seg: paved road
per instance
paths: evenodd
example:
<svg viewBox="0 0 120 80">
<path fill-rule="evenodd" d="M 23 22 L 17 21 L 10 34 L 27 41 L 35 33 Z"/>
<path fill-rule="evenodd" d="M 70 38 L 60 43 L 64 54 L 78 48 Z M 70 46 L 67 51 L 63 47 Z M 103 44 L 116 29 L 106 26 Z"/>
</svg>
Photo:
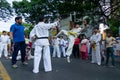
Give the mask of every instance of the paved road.
<svg viewBox="0 0 120 80">
<path fill-rule="evenodd" d="M 116 67 L 112 68 L 108 67 L 110 68 L 103 66 L 99 66 L 95 64 L 91 64 L 90 61 L 86 61 L 78 59 L 72 59 L 72 62 L 71 63 L 67 63 L 65 59 L 63 58 L 59 59 L 57 58 L 53 58 L 52 61 L 53 66 L 53 70 L 52 72 L 46 73 L 44 71 L 43 64 L 41 61 L 40 69 L 40 73 L 36 74 L 32 73 L 33 64 L 33 60 L 30 60 L 28 63 L 30 64 L 27 66 L 22 65 L 20 61 L 17 62 L 19 63 L 17 63 L 19 67 L 20 68 L 14 69 L 11 67 L 11 61 L 9 60 L 2 59 L 1 61 L 6 69 L 8 73 L 11 78 L 11 80 L 120 80 L 120 60 L 117 61 L 117 63 Z"/>
</svg>

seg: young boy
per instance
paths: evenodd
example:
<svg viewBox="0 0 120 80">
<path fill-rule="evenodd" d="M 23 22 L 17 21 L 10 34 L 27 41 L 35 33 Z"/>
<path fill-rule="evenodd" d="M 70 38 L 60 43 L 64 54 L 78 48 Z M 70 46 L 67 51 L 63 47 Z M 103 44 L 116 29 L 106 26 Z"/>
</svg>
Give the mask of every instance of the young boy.
<svg viewBox="0 0 120 80">
<path fill-rule="evenodd" d="M 65 53 L 66 44 L 65 39 L 64 41 L 63 36 L 60 36 L 60 44 L 61 54 L 63 54 L 63 57 L 66 57 L 66 51 Z"/>
<path fill-rule="evenodd" d="M 1 37 L 0 36 L 1 40 L 1 43 L 0 48 L 1 46 L 0 51 L 0 59 L 2 57 L 2 53 L 4 50 L 4 55 L 7 60 L 8 58 L 8 44 L 9 38 L 6 32 L 7 31 L 3 31 Z"/>
<path fill-rule="evenodd" d="M 111 31 L 107 31 L 107 36 L 105 40 L 106 46 L 106 66 L 108 66 L 109 58 L 110 56 L 112 59 L 112 66 L 115 66 L 114 53 L 113 55 L 114 51 L 113 49 L 113 45 L 116 41 L 117 44 L 117 42 L 113 36 L 112 38 L 112 32 Z"/>
<path fill-rule="evenodd" d="M 53 53 L 52 57 L 55 57 L 57 52 L 57 57 L 60 58 L 61 57 L 59 45 L 60 44 L 59 39 L 60 38 L 54 37 L 53 38 Z"/>
<path fill-rule="evenodd" d="M 91 41 L 92 53 L 92 62 L 90 63 L 98 63 L 96 64 L 101 65 L 101 59 L 100 50 L 100 46 L 101 36 L 99 32 L 98 34 L 99 28 L 97 27 L 94 28 L 94 33 L 91 38 L 90 41 Z"/>
</svg>

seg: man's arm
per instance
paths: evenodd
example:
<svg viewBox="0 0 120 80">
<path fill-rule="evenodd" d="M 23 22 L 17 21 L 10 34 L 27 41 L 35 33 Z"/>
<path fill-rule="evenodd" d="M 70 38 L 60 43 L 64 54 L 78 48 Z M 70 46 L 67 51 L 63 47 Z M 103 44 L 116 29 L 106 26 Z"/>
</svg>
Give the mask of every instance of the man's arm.
<svg viewBox="0 0 120 80">
<path fill-rule="evenodd" d="M 52 29 L 57 29 L 60 23 L 60 19 L 56 19 L 58 20 L 52 23 L 45 24 L 43 28 L 49 29 L 54 28 Z"/>
<path fill-rule="evenodd" d="M 10 32 L 10 39 L 13 39 L 13 32 Z"/>
<path fill-rule="evenodd" d="M 115 41 L 115 45 L 116 44 L 120 43 L 113 37 L 112 41 Z"/>
<path fill-rule="evenodd" d="M 15 26 L 13 24 L 10 28 L 10 39 L 14 40 L 13 39 L 13 34 L 15 30 Z"/>
</svg>

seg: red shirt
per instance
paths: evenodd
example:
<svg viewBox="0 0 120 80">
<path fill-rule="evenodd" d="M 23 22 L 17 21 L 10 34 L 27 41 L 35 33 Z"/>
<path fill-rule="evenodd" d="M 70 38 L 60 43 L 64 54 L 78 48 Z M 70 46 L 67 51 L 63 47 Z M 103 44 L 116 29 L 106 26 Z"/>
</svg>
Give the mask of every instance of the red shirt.
<svg viewBox="0 0 120 80">
<path fill-rule="evenodd" d="M 80 39 L 78 38 L 76 38 L 74 44 L 74 45 L 78 45 L 80 43 Z"/>
</svg>

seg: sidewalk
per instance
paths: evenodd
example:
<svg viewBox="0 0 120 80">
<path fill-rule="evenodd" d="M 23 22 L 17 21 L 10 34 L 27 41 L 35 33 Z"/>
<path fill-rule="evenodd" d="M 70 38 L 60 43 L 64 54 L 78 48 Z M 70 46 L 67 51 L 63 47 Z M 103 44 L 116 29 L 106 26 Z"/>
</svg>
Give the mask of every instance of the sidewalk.
<svg viewBox="0 0 120 80">
<path fill-rule="evenodd" d="M 37 74 L 32 73 L 33 65 L 33 60 L 28 61 L 29 65 L 27 66 L 22 65 L 20 61 L 17 62 L 19 63 L 17 63 L 19 67 L 17 69 L 13 69 L 11 66 L 11 61 L 9 60 L 4 60 L 6 59 L 1 60 L 1 61 L 5 67 L 8 73 L 11 78 L 11 80 L 120 80 L 120 64 L 119 60 L 117 60 L 117 64 L 115 68 L 110 68 L 102 66 L 99 66 L 95 64 L 91 64 L 90 61 L 86 61 L 78 59 L 72 59 L 72 62 L 67 64 L 66 59 L 62 58 L 61 59 L 55 58 L 52 59 L 53 70 L 52 72 L 46 73 L 44 72 L 43 63 L 41 62 L 40 68 L 40 72 Z"/>
</svg>

